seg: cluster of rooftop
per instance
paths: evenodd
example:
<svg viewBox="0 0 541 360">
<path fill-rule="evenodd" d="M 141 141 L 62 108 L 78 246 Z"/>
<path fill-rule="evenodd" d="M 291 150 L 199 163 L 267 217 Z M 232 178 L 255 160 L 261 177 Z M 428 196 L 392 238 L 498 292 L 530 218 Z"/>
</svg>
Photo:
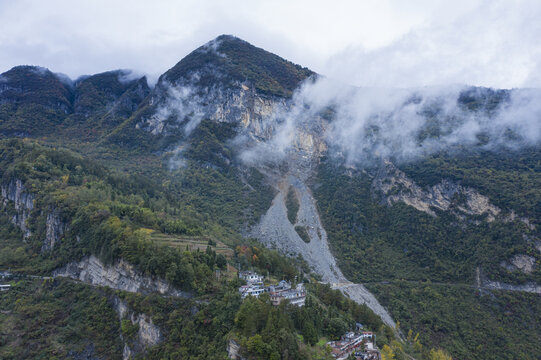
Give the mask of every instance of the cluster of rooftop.
<svg viewBox="0 0 541 360">
<path fill-rule="evenodd" d="M 340 340 L 328 342 L 327 344 L 331 349 L 331 355 L 338 360 L 342 360 L 346 359 L 353 354 L 356 360 L 381 360 L 381 355 L 375 344 L 375 335 L 371 332 L 358 332 L 360 333 L 350 332 L 346 333 Z"/>
<path fill-rule="evenodd" d="M 263 282 L 264 277 L 254 272 L 248 271 L 244 271 L 239 273 L 239 277 L 245 280 L 247 284 L 240 287 L 239 290 L 243 299 L 249 296 L 259 297 L 263 293 L 269 293 L 270 297 L 271 303 L 276 306 L 282 302 L 287 300 L 292 304 L 300 307 L 305 305 L 306 293 L 303 284 L 299 284 L 293 289 L 290 283 L 284 280 L 280 281 L 277 285 L 273 285 L 265 286 Z"/>
</svg>

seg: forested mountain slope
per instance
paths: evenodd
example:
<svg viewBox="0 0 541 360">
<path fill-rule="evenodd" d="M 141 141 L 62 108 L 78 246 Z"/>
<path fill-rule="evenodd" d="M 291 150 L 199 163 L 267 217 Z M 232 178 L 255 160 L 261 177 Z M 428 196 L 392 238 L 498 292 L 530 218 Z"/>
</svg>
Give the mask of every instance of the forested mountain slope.
<svg viewBox="0 0 541 360">
<path fill-rule="evenodd" d="M 336 338 L 359 322 L 377 333 L 379 347 L 398 358 L 438 358 L 430 348 L 442 348 L 458 359 L 539 358 L 541 337 L 540 300 L 541 270 L 541 235 L 539 231 L 541 184 L 537 90 L 498 90 L 470 87 L 389 90 L 356 88 L 334 82 L 233 36 L 223 35 L 195 50 L 161 76 L 154 87 L 128 70 L 115 70 L 73 80 L 40 67 L 18 66 L 0 75 L 0 168 L 2 192 L 0 270 L 12 272 L 13 290 L 1 294 L 0 358 L 14 358 L 225 358 L 228 341 L 235 339 L 248 359 L 329 359 L 323 340 Z M 284 279 L 306 283 L 308 298 L 306 307 L 272 306 L 266 297 L 241 301 L 234 266 L 252 268 L 274 280 Z M 36 312 L 42 320 L 39 326 L 31 320 Z M 344 291 L 361 306 L 331 287 Z M 397 332 L 387 325 L 397 323 Z"/>
</svg>

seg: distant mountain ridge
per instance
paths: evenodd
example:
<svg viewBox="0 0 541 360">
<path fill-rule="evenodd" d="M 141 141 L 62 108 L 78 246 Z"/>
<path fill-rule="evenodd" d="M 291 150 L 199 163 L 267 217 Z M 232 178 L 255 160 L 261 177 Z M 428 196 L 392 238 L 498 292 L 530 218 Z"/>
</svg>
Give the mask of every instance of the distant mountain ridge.
<svg viewBox="0 0 541 360">
<path fill-rule="evenodd" d="M 106 134 L 102 131 L 120 125 L 139 110 L 137 118 L 155 110 L 154 103 L 164 98 L 170 86 L 190 86 L 202 90 L 206 88 L 215 88 L 226 89 L 241 83 L 249 87 L 262 96 L 290 97 L 297 86 L 304 80 L 315 74 L 310 70 L 294 64 L 275 55 L 230 35 L 222 35 L 192 52 L 160 77 L 154 89 L 150 89 L 145 76 L 135 78 L 128 70 L 115 70 L 89 76 L 82 76 L 75 80 L 54 73 L 47 69 L 34 66 L 18 66 L 0 75 L 0 134 L 42 136 L 68 129 L 74 130 L 79 137 L 88 136 L 88 131 Z M 132 133 L 134 129 L 127 129 L 125 123 L 117 131 L 121 139 L 113 137 L 111 141 L 126 144 L 131 142 L 124 132 Z M 134 122 L 141 121 L 136 119 L 128 126 L 135 127 Z"/>
<path fill-rule="evenodd" d="M 59 127 L 99 126 L 110 127 L 119 123 L 124 119 L 129 117 L 150 91 L 145 77 L 135 79 L 129 78 L 130 72 L 123 70 L 117 70 L 80 78 L 74 81 L 60 75 L 53 73 L 47 69 L 34 66 L 18 66 L 0 75 L 0 133 L 6 135 L 15 134 L 35 136 L 50 135 L 61 130 Z"/>
</svg>

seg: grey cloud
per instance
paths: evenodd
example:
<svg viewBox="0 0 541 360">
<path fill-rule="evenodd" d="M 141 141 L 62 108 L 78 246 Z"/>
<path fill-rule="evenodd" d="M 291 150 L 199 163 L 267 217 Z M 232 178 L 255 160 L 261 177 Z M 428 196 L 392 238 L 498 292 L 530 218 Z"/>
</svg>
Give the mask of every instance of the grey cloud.
<svg viewBox="0 0 541 360">
<path fill-rule="evenodd" d="M 541 48 L 539 44 L 541 5 L 538 1 L 457 1 L 452 6 L 446 1 L 409 1 L 407 6 L 396 0 L 380 5 L 350 1 L 341 3 L 336 11 L 326 3 L 310 2 L 309 16 L 295 16 L 287 14 L 279 18 L 268 14 L 278 14 L 286 2 L 258 4 L 246 1 L 236 1 L 227 4 L 216 1 L 164 1 L 159 4 L 137 1 L 111 3 L 101 0 L 90 2 L 21 0 L 16 2 L 0 2 L 0 22 L 4 26 L 0 36 L 0 67 L 4 71 L 15 65 L 30 64 L 45 66 L 54 71 L 61 71 L 76 79 L 81 74 L 97 73 L 118 68 L 133 68 L 149 75 L 150 82 L 199 45 L 223 33 L 233 34 L 284 57 L 332 77 L 357 85 L 369 86 L 404 87 L 456 83 L 496 87 L 541 86 Z M 358 14 L 363 20 L 372 8 L 381 19 L 360 22 L 354 15 L 344 18 L 343 14 Z M 291 5 L 300 10 L 306 3 Z M 336 44 L 350 44 L 342 50 Z"/>
<path fill-rule="evenodd" d="M 541 23 L 537 20 L 541 14 L 541 3 L 533 1 L 481 1 L 474 8 L 450 22 L 440 21 L 439 17 L 424 26 L 413 29 L 398 39 L 384 46 L 368 50 L 360 46 L 351 45 L 330 57 L 324 70 L 327 75 L 363 86 L 404 87 L 435 85 L 454 83 L 503 88 L 527 86 L 541 86 L 539 75 L 541 60 L 541 47 L 538 40 L 541 35 Z"/>
</svg>

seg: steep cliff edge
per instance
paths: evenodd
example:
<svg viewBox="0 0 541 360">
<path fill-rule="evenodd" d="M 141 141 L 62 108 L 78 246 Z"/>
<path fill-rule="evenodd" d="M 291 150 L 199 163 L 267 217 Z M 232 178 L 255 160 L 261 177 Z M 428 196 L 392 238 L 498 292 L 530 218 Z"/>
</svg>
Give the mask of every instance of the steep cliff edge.
<svg viewBox="0 0 541 360">
<path fill-rule="evenodd" d="M 201 120 L 206 119 L 219 122 L 239 123 L 251 134 L 255 137 L 264 139 L 269 138 L 274 129 L 264 119 L 269 117 L 274 113 L 283 109 L 286 105 L 285 99 L 279 97 L 265 96 L 258 94 L 253 86 L 248 83 L 238 82 L 225 89 L 213 87 L 201 89 L 195 86 L 194 80 L 188 79 L 175 84 L 164 82 L 160 83 L 151 97 L 150 102 L 156 108 L 149 116 L 143 117 L 136 123 L 135 127 L 149 132 L 155 135 L 166 135 L 177 132 L 188 134 L 195 129 Z"/>
<path fill-rule="evenodd" d="M 23 241 L 28 240 L 32 236 L 32 232 L 29 227 L 28 221 L 35 206 L 36 197 L 33 193 L 28 192 L 23 183 L 19 178 L 11 181 L 6 185 L 1 185 L 1 190 L 2 204 L 4 208 L 12 203 L 14 213 L 11 218 L 11 222 L 18 227 L 19 227 L 23 234 Z M 46 231 L 41 250 L 41 252 L 48 252 L 52 250 L 56 244 L 60 242 L 67 228 L 67 224 L 62 219 L 60 212 L 54 208 L 49 208 L 46 214 Z"/>
<path fill-rule="evenodd" d="M 27 239 L 31 236 L 31 232 L 27 224 L 30 214 L 34 207 L 35 196 L 26 190 L 21 180 L 18 179 L 10 181 L 7 185 L 2 185 L 1 188 L 2 203 L 5 208 L 10 200 L 13 203 L 16 214 L 13 215 L 11 219 L 12 223 L 19 227 L 23 234 L 23 240 Z"/>
<path fill-rule="evenodd" d="M 127 360 L 139 355 L 144 354 L 147 349 L 162 342 L 163 338 L 162 330 L 158 326 L 154 324 L 151 317 L 145 314 L 140 313 L 138 314 L 130 309 L 127 302 L 115 296 L 113 299 L 113 306 L 119 317 L 123 334 L 120 335 L 121 339 L 124 344 L 123 351 L 123 359 Z M 136 330 L 134 334 L 133 328 Z"/>
<path fill-rule="evenodd" d="M 100 286 L 104 286 L 123 291 L 147 293 L 154 292 L 164 295 L 183 297 L 192 297 L 190 293 L 178 290 L 162 279 L 148 277 L 141 274 L 131 265 L 122 260 L 117 262 L 112 265 L 105 265 L 96 256 L 92 255 L 77 262 L 72 262 L 65 266 L 54 271 L 52 275 L 55 277 L 66 277 L 78 280 L 90 284 Z"/>
<path fill-rule="evenodd" d="M 46 235 L 42 245 L 41 252 L 48 252 L 53 250 L 55 246 L 61 239 L 63 235 L 66 230 L 66 224 L 62 220 L 59 210 L 53 208 L 47 215 L 46 224 Z"/>
</svg>

